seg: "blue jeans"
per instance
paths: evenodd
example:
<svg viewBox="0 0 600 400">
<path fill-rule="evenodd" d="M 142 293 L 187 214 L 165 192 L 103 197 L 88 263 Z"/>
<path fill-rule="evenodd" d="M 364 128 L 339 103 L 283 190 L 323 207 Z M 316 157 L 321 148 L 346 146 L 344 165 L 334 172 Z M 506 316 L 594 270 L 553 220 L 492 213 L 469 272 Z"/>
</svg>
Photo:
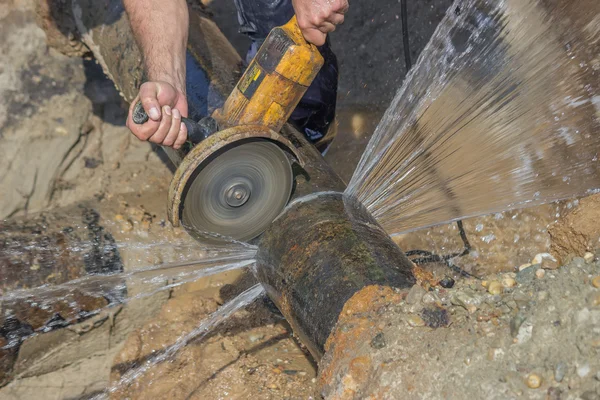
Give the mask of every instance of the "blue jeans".
<svg viewBox="0 0 600 400">
<path fill-rule="evenodd" d="M 324 58 L 324 65 L 292 114 L 289 121 L 313 143 L 317 142 L 325 136 L 331 124 L 334 120 L 335 114 L 338 80 L 338 68 L 337 59 L 330 46 L 328 37 L 326 44 L 318 48 Z M 238 13 L 238 19 L 240 26 L 240 32 L 247 35 L 253 41 L 246 57 L 246 61 L 249 63 L 272 28 L 283 25 L 291 19 L 294 14 L 291 0 L 234 0 Z"/>
</svg>

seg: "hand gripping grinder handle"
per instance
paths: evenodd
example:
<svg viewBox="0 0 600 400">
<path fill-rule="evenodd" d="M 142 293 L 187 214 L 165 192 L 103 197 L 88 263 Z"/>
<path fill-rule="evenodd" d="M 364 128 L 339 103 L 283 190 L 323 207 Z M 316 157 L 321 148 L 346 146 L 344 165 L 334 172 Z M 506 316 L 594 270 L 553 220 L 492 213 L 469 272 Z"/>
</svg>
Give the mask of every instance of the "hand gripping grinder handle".
<svg viewBox="0 0 600 400">
<path fill-rule="evenodd" d="M 211 117 L 206 117 L 197 122 L 188 118 L 182 117 L 182 121 L 185 125 L 188 133 L 188 141 L 192 142 L 193 145 L 201 142 L 214 133 L 218 131 L 219 128 L 217 122 Z M 134 108 L 132 115 L 132 120 L 139 125 L 146 123 L 149 119 L 149 118 L 141 102 L 138 102 Z"/>
</svg>

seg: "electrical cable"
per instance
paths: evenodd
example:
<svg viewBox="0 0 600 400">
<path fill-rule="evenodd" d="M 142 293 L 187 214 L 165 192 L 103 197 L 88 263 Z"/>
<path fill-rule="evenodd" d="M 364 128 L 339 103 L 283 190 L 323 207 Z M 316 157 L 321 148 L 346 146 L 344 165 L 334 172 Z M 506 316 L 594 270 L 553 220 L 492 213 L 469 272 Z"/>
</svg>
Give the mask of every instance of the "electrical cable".
<svg viewBox="0 0 600 400">
<path fill-rule="evenodd" d="M 401 0 L 401 19 L 402 25 L 403 45 L 406 70 L 407 74 L 412 67 L 410 52 L 409 40 L 408 21 L 407 0 Z"/>
</svg>

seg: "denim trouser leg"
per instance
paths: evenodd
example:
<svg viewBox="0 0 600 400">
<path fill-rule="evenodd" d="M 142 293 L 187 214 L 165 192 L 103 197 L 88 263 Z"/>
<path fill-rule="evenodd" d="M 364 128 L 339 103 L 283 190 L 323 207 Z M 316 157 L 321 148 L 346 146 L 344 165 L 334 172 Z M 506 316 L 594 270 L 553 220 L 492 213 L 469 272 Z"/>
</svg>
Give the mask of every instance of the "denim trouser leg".
<svg viewBox="0 0 600 400">
<path fill-rule="evenodd" d="M 331 49 L 329 39 L 319 49 L 325 60 L 324 65 L 292 114 L 289 120 L 312 142 L 316 142 L 325 136 L 335 116 L 338 76 L 337 58 Z M 234 0 L 238 11 L 238 20 L 240 24 L 240 32 L 249 36 L 252 40 L 252 44 L 246 56 L 247 63 L 251 60 L 272 28 L 285 24 L 294 14 L 291 0 Z"/>
</svg>

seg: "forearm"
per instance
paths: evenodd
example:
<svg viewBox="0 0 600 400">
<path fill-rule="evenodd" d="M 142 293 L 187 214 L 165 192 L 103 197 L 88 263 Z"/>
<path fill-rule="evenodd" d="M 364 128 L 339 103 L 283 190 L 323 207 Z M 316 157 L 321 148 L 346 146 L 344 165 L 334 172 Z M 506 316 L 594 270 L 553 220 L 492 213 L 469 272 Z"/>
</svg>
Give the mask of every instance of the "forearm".
<svg viewBox="0 0 600 400">
<path fill-rule="evenodd" d="M 189 20 L 187 4 L 185 0 L 124 0 L 124 4 L 129 17 L 132 29 L 143 55 L 146 70 L 148 77 L 151 81 L 162 81 L 171 84 L 178 90 L 185 93 L 185 62 Z"/>
</svg>

